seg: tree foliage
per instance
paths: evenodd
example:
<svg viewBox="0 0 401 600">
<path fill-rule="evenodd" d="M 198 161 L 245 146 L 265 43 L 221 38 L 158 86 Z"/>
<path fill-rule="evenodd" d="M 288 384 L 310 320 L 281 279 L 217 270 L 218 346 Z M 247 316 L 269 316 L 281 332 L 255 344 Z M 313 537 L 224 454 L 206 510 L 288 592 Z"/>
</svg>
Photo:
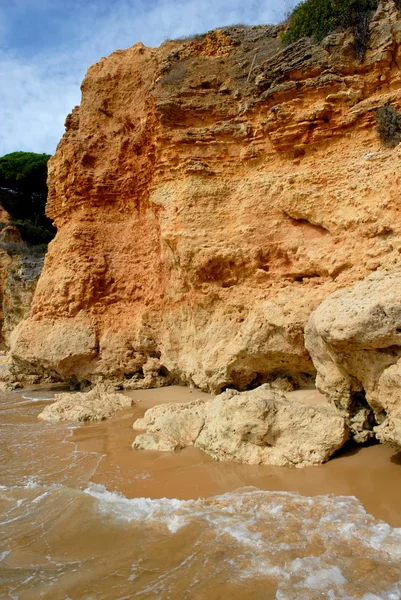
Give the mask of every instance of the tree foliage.
<svg viewBox="0 0 401 600">
<path fill-rule="evenodd" d="M 362 59 L 367 45 L 369 23 L 373 11 L 377 9 L 378 0 L 305 0 L 296 6 L 290 17 L 289 26 L 283 37 L 283 41 L 290 43 L 306 36 L 313 36 L 318 42 L 332 32 L 352 28 L 355 36 L 355 44 L 357 57 Z"/>
<path fill-rule="evenodd" d="M 10 215 L 14 224 L 18 227 L 24 240 L 30 243 L 48 243 L 54 235 L 55 230 L 51 222 L 45 215 L 45 209 L 47 197 L 47 165 L 50 155 L 30 152 L 13 152 L 0 158 L 0 203 Z"/>
</svg>

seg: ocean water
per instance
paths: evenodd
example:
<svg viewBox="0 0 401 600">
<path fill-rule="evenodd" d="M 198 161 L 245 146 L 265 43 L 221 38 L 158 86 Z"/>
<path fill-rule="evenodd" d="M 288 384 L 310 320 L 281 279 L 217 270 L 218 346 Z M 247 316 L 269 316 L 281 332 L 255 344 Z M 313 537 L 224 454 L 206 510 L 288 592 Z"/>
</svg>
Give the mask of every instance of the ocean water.
<svg viewBox="0 0 401 600">
<path fill-rule="evenodd" d="M 257 485 L 248 485 L 222 493 L 184 499 L 180 497 L 163 497 L 163 487 L 157 479 L 159 470 L 168 475 L 164 458 L 157 453 L 148 454 L 146 464 L 133 452 L 127 455 L 130 461 L 130 494 L 126 494 L 116 478 L 107 478 L 110 469 L 101 469 L 108 460 L 107 444 L 113 452 L 112 438 L 106 443 L 95 443 L 109 425 L 83 427 L 92 444 L 77 443 L 83 431 L 67 425 L 51 424 L 37 420 L 37 415 L 52 397 L 52 391 L 37 390 L 4 394 L 0 406 L 1 415 L 0 460 L 0 598 L 20 599 L 87 600 L 144 598 L 149 599 L 243 599 L 311 600 L 324 599 L 401 600 L 401 530 L 367 513 L 360 500 L 353 496 L 327 494 L 305 495 L 292 491 L 260 489 Z M 195 454 L 182 472 L 179 454 L 174 469 L 187 478 L 196 470 L 199 459 Z M 133 439 L 131 413 L 125 412 L 121 422 Z M 219 463 L 205 466 L 218 476 Z M 153 490 L 150 498 L 140 493 L 143 489 Z"/>
</svg>

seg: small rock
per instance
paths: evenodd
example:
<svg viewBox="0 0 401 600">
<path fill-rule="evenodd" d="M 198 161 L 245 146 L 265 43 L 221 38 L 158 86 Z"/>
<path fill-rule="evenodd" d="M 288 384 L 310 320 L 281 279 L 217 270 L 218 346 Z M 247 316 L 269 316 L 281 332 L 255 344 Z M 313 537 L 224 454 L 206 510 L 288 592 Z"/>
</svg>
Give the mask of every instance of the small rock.
<svg viewBox="0 0 401 600">
<path fill-rule="evenodd" d="M 90 421 L 94 422 L 106 419 L 111 417 L 119 410 L 125 407 L 132 406 L 134 402 L 129 398 L 121 394 L 116 394 L 106 384 L 98 384 L 93 389 L 88 392 L 70 393 L 55 394 L 55 402 L 47 406 L 37 417 L 51 422 L 66 421 L 85 422 Z"/>
</svg>

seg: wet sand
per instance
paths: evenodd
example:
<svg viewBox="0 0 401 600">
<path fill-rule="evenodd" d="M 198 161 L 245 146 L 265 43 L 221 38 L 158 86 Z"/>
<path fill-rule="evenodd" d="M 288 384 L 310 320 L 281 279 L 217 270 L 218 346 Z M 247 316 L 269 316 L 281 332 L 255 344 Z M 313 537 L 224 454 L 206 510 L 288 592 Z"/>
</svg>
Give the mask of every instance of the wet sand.
<svg viewBox="0 0 401 600">
<path fill-rule="evenodd" d="M 232 463 L 217 462 L 197 448 L 187 448 L 171 454 L 153 451 L 132 451 L 131 445 L 138 432 L 132 429 L 133 422 L 144 414 L 148 408 L 166 402 L 187 402 L 207 395 L 201 392 L 177 386 L 166 388 L 127 392 L 136 402 L 135 406 L 123 410 L 111 420 L 74 429 L 72 438 L 79 450 L 100 453 L 103 457 L 90 481 L 106 486 L 108 490 L 121 493 L 128 498 L 135 497 L 193 499 L 204 498 L 233 491 L 244 486 L 254 486 L 262 490 L 298 492 L 306 497 L 327 494 L 354 496 L 360 500 L 367 512 L 395 527 L 401 527 L 401 453 L 396 453 L 392 448 L 378 444 L 367 447 L 350 445 L 339 452 L 325 465 L 301 469 L 282 467 L 257 466 Z M 315 391 L 302 391 L 289 394 L 295 399 L 314 405 L 324 402 L 324 398 Z"/>
<path fill-rule="evenodd" d="M 401 530 L 377 520 L 368 513 L 399 526 L 400 463 L 392 451 L 382 446 L 349 450 L 323 466 L 304 469 L 263 467 L 217 462 L 193 447 L 176 453 L 132 451 L 133 421 L 152 405 L 167 401 L 188 401 L 202 395 L 181 387 L 131 393 L 138 403 L 107 422 L 79 427 L 66 423 L 51 424 L 36 418 L 56 390 L 35 389 L 1 394 L 0 403 L 0 598 L 19 600 L 126 600 L 139 597 L 148 600 L 279 600 L 401 600 Z M 298 399 L 316 403 L 322 400 L 314 393 L 297 392 Z M 368 514 L 355 497 L 361 498 Z"/>
</svg>

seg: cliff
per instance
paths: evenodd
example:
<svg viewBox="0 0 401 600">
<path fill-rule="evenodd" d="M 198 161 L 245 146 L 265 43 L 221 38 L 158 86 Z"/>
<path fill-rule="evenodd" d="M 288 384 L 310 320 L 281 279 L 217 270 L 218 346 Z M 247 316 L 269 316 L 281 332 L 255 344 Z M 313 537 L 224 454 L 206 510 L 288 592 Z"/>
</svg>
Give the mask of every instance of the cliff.
<svg viewBox="0 0 401 600">
<path fill-rule="evenodd" d="M 25 253 L 18 253 L 10 256 L 5 252 L 1 252 L 0 261 L 1 265 L 5 264 L 4 275 L 4 279 L 2 283 L 1 297 L 2 303 L 2 318 L 1 339 L 3 347 L 8 348 L 11 334 L 15 327 L 24 319 L 28 316 L 33 297 L 40 274 L 43 267 L 44 257 L 43 253 L 36 254 L 31 252 L 27 249 Z"/>
<path fill-rule="evenodd" d="M 0 233 L 0 347 L 2 351 L 8 348 L 10 335 L 14 328 L 28 315 L 36 285 L 43 266 L 44 257 L 43 252 L 36 252 L 23 243 L 18 229 L 12 225 L 8 225 L 9 215 L 0 205 L 0 217 L 4 226 Z"/>
<path fill-rule="evenodd" d="M 393 0 L 383 0 L 371 22 L 369 45 L 362 62 L 356 59 L 352 32 L 332 34 L 317 45 L 307 38 L 283 48 L 278 26 L 224 28 L 184 41 L 168 41 L 156 49 L 138 44 L 93 64 L 82 83 L 82 102 L 66 119 L 66 131 L 49 166 L 47 213 L 59 230 L 49 247 L 29 316 L 12 333 L 14 369 L 93 381 L 105 378 L 127 387 L 143 387 L 178 382 L 218 393 L 229 386 L 243 391 L 285 375 L 298 386 L 313 381 L 319 364 L 304 345 L 304 328 L 311 314 L 331 293 L 349 287 L 380 269 L 394 269 L 401 261 L 400 167 L 401 147 L 387 148 L 377 139 L 375 110 L 386 103 L 401 109 L 401 18 Z"/>
</svg>

